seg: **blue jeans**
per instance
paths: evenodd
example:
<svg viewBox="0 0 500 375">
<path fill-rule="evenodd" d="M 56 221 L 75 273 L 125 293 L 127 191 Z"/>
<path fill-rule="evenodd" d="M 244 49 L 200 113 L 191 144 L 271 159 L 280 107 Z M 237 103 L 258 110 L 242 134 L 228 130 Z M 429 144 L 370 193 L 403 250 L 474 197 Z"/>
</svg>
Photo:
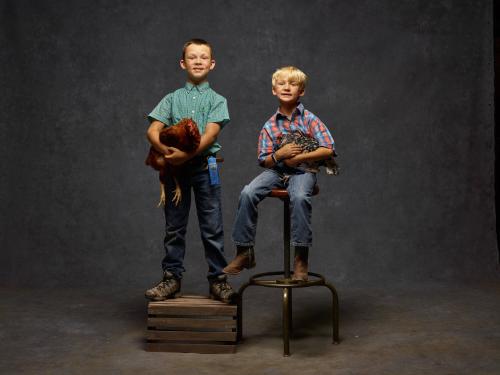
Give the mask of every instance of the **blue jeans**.
<svg viewBox="0 0 500 375">
<path fill-rule="evenodd" d="M 284 181 L 283 175 L 272 169 L 267 169 L 242 189 L 239 201 L 232 237 L 234 243 L 238 246 L 254 246 L 258 215 L 257 206 L 263 199 L 267 197 L 271 190 L 275 188 L 287 188 L 290 198 L 291 220 L 291 244 L 294 246 L 311 246 L 312 242 L 311 217 L 312 206 L 311 203 L 312 198 L 311 195 L 317 179 L 316 174 L 308 172 L 299 172 L 289 175 L 288 181 Z"/>
<path fill-rule="evenodd" d="M 173 195 L 172 191 L 176 188 L 172 176 L 166 176 L 165 187 L 166 197 L 165 210 L 166 232 L 164 243 L 166 254 L 162 262 L 162 270 L 172 272 L 176 278 L 181 278 L 184 271 L 183 262 L 185 254 L 185 236 L 191 202 L 191 188 L 193 189 L 201 236 L 208 265 L 208 279 L 224 274 L 222 270 L 227 264 L 224 254 L 224 240 L 221 201 L 221 185 L 210 185 L 209 173 L 207 169 L 203 170 L 195 167 L 191 168 L 187 167 L 177 179 L 180 185 L 182 193 L 182 198 L 177 207 L 172 201 Z"/>
</svg>

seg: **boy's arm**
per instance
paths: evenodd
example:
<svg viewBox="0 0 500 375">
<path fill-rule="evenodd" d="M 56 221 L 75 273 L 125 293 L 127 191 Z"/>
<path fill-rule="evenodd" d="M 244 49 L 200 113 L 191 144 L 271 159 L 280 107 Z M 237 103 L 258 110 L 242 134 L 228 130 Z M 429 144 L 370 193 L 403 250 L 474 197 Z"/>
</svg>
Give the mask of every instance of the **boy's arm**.
<svg viewBox="0 0 500 375">
<path fill-rule="evenodd" d="M 275 152 L 274 153 L 274 159 L 273 154 L 266 156 L 262 165 L 267 168 L 270 168 L 276 165 L 280 161 L 284 160 L 284 163 L 288 165 L 287 162 L 297 156 L 302 152 L 302 148 L 294 143 L 291 143 L 284 146 Z"/>
<path fill-rule="evenodd" d="M 302 163 L 312 162 L 326 159 L 334 155 L 335 143 L 330 132 L 324 123 L 317 117 L 309 112 L 307 120 L 312 133 L 314 137 L 319 143 L 320 147 L 314 151 L 307 153 L 303 153 L 283 162 L 290 167 L 294 167 Z"/>
<path fill-rule="evenodd" d="M 329 148 L 324 147 L 320 147 L 315 150 L 311 152 L 307 153 L 302 153 L 295 156 L 284 161 L 285 164 L 290 167 L 294 167 L 302 163 L 315 162 L 313 161 L 323 160 L 333 156 L 333 150 Z"/>
<path fill-rule="evenodd" d="M 168 153 L 168 147 L 164 145 L 160 142 L 159 136 L 161 131 L 165 125 L 165 124 L 157 120 L 153 120 L 150 125 L 147 131 L 147 138 L 148 140 L 155 149 L 159 152 L 164 155 Z"/>
<path fill-rule="evenodd" d="M 197 155 L 201 153 L 212 145 L 217 139 L 219 132 L 220 134 L 221 126 L 217 123 L 207 123 L 205 128 L 205 132 L 202 134 L 198 148 L 193 153 L 187 153 L 176 148 L 172 147 L 166 147 L 165 158 L 169 163 L 175 165 L 179 165 L 184 163 L 192 158 Z"/>
<path fill-rule="evenodd" d="M 259 163 L 262 167 L 269 168 L 273 167 L 282 160 L 290 158 L 298 154 L 302 151 L 301 147 L 295 144 L 288 144 L 278 150 L 274 152 L 273 150 L 275 149 L 274 144 L 275 142 L 269 132 L 269 122 L 264 125 L 259 135 L 258 146 L 258 159 Z"/>
<path fill-rule="evenodd" d="M 148 118 L 150 121 L 150 125 L 147 131 L 147 138 L 153 147 L 155 149 L 162 154 L 165 155 L 168 151 L 167 147 L 160 142 L 159 136 L 161 131 L 165 126 L 167 124 L 171 125 L 171 117 L 172 95 L 168 93 L 157 105 L 153 110 L 148 116 Z"/>
</svg>

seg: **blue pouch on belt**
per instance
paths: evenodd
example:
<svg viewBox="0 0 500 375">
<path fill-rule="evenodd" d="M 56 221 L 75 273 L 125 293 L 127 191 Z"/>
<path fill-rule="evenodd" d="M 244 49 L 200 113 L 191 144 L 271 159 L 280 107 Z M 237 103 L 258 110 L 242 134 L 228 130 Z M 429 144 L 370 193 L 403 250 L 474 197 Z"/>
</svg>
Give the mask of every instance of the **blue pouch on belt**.
<svg viewBox="0 0 500 375">
<path fill-rule="evenodd" d="M 211 156 L 207 158 L 208 164 L 208 168 L 210 179 L 210 184 L 212 185 L 216 185 L 220 184 L 220 182 L 218 170 L 218 166 L 216 161 L 216 157 Z"/>
</svg>

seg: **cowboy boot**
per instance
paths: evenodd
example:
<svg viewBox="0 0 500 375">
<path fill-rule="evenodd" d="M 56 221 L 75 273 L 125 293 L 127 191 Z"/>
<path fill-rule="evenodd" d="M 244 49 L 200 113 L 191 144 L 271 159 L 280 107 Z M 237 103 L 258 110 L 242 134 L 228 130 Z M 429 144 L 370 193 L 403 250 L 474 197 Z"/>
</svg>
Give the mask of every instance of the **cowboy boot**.
<svg viewBox="0 0 500 375">
<path fill-rule="evenodd" d="M 236 275 L 240 273 L 244 268 L 248 269 L 252 268 L 256 266 L 255 259 L 254 250 L 252 246 L 247 247 L 237 246 L 237 254 L 235 258 L 223 269 L 223 273 L 231 275 Z"/>
<path fill-rule="evenodd" d="M 304 281 L 304 282 L 308 280 L 308 247 L 295 247 L 294 268 L 292 280 L 300 281 Z"/>
</svg>

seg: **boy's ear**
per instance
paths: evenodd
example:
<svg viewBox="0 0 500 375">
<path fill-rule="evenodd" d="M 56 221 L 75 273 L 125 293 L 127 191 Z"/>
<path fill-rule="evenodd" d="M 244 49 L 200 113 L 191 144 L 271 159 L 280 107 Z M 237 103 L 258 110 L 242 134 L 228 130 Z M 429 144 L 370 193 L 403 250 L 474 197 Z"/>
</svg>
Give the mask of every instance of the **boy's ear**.
<svg viewBox="0 0 500 375">
<path fill-rule="evenodd" d="M 211 64 L 209 69 L 212 70 L 215 68 L 216 61 L 213 59 L 211 60 Z"/>
<path fill-rule="evenodd" d="M 305 93 L 305 89 L 302 89 L 302 90 L 299 95 L 299 96 L 303 96 Z"/>
<path fill-rule="evenodd" d="M 272 86 L 272 93 L 275 97 L 276 96 L 276 92 L 274 86 Z"/>
<path fill-rule="evenodd" d="M 180 65 L 183 70 L 186 70 L 186 67 L 184 59 L 181 59 L 180 61 Z"/>
</svg>

